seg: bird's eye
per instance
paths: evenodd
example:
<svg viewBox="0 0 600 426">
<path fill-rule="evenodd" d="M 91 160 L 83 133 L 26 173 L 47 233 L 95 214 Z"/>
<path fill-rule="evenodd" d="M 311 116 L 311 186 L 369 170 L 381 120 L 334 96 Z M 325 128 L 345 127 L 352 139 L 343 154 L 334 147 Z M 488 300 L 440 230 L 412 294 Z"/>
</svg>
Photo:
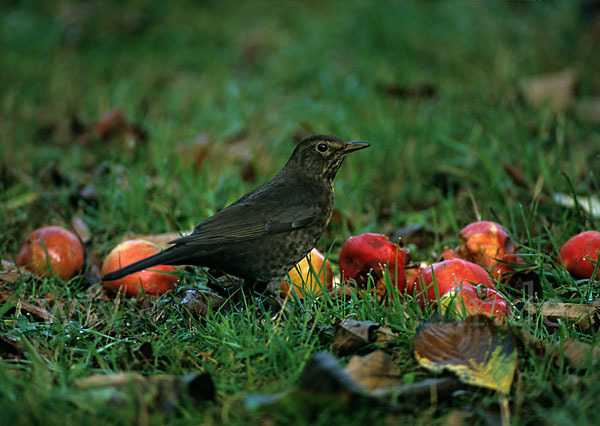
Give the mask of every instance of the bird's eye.
<svg viewBox="0 0 600 426">
<path fill-rule="evenodd" d="M 326 152 L 328 149 L 328 148 L 327 144 L 323 143 L 321 143 L 317 145 L 317 150 L 322 153 Z"/>
</svg>

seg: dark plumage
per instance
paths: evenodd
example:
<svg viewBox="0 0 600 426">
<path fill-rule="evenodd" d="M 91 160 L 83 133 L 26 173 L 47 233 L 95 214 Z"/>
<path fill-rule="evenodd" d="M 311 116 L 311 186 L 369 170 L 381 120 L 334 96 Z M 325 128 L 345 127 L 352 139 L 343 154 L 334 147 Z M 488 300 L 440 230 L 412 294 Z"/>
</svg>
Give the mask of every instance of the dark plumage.
<svg viewBox="0 0 600 426">
<path fill-rule="evenodd" d="M 305 139 L 298 145 L 282 170 L 271 179 L 198 225 L 191 234 L 172 241 L 173 246 L 157 254 L 141 260 L 104 276 L 103 281 L 114 280 L 134 272 L 161 264 L 176 265 L 190 264 L 209 267 L 243 278 L 248 282 L 266 282 L 271 291 L 278 290 L 281 281 L 291 268 L 315 247 L 331 217 L 334 201 L 333 179 L 347 154 L 370 146 L 365 142 L 345 142 L 333 136 L 317 135 Z"/>
</svg>

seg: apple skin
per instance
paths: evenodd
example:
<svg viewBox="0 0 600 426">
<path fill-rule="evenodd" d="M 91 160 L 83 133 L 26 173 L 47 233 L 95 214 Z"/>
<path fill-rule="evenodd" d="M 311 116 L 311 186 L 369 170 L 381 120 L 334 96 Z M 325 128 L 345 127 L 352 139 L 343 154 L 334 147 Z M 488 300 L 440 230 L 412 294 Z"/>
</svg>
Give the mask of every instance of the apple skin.
<svg viewBox="0 0 600 426">
<path fill-rule="evenodd" d="M 464 319 L 468 316 L 479 314 L 483 314 L 500 322 L 504 323 L 510 312 L 510 307 L 504 296 L 493 289 L 483 286 L 474 286 L 465 282 L 463 285 L 454 286 L 444 293 L 440 300 L 440 307 L 442 314 L 448 313 L 451 317 Z"/>
<path fill-rule="evenodd" d="M 55 226 L 48 226 L 35 230 L 30 234 L 18 253 L 16 260 L 16 264 L 21 267 L 24 267 L 36 275 L 42 277 L 52 277 L 52 271 L 65 282 L 76 274 L 83 267 L 84 253 L 82 245 L 78 238 L 71 232 L 61 227 Z M 47 261 L 49 260 L 52 269 L 50 269 Z M 48 260 L 46 256 L 46 250 L 48 255 Z"/>
<path fill-rule="evenodd" d="M 375 282 L 383 276 L 383 271 L 387 269 L 392 282 L 400 291 L 404 291 L 406 284 L 406 280 L 404 268 L 405 264 L 410 258 L 410 253 L 407 249 L 401 248 L 391 242 L 383 234 L 366 233 L 361 235 L 349 237 L 340 250 L 339 263 L 343 279 L 352 279 L 356 281 L 357 285 L 362 287 L 366 285 L 369 273 L 372 274 Z"/>
<path fill-rule="evenodd" d="M 313 248 L 311 252 L 306 256 L 294 267 L 289 271 L 288 276 L 282 280 L 280 291 L 281 298 L 285 298 L 288 292 L 293 291 L 299 298 L 303 298 L 305 293 L 309 293 L 316 296 L 324 292 L 323 290 L 328 290 L 332 288 L 333 282 L 333 275 L 330 263 L 317 249 Z M 325 285 L 325 289 L 321 288 Z M 288 281 L 288 277 L 291 282 Z"/>
<path fill-rule="evenodd" d="M 457 285 L 472 283 L 479 284 L 489 288 L 494 288 L 494 282 L 488 272 L 480 266 L 474 263 L 457 258 L 453 258 L 432 264 L 432 265 L 422 270 L 415 281 L 413 293 L 423 301 L 424 296 L 429 302 L 435 304 L 439 298 L 451 288 Z"/>
<path fill-rule="evenodd" d="M 487 270 L 496 278 L 502 279 L 507 273 L 513 271 L 512 267 L 505 263 L 499 262 L 499 260 L 518 262 L 518 258 L 516 255 L 516 245 L 502 226 L 494 222 L 488 221 L 480 221 L 469 224 L 460 231 L 459 236 L 463 242 L 463 246 L 457 249 L 459 256 L 464 259 L 469 260 L 483 267 Z"/>
<path fill-rule="evenodd" d="M 598 262 L 598 253 L 600 250 L 600 232 L 589 230 L 580 233 L 570 238 L 562 247 L 559 252 L 558 263 L 563 265 L 573 277 L 580 279 L 590 278 L 594 270 L 594 264 L 589 259 Z"/>
<path fill-rule="evenodd" d="M 160 272 L 175 272 L 176 270 L 173 266 L 165 265 L 158 265 L 126 276 L 116 280 L 108 281 L 104 281 L 103 285 L 106 290 L 110 292 L 116 292 L 121 288 L 128 297 L 137 297 L 141 292 L 143 285 L 144 293 L 152 297 L 156 297 L 173 288 L 178 279 L 177 275 L 165 274 Z M 102 275 L 107 274 L 144 258 L 158 253 L 160 249 L 157 245 L 145 240 L 129 240 L 121 243 L 111 250 L 104 261 L 102 267 Z"/>
</svg>

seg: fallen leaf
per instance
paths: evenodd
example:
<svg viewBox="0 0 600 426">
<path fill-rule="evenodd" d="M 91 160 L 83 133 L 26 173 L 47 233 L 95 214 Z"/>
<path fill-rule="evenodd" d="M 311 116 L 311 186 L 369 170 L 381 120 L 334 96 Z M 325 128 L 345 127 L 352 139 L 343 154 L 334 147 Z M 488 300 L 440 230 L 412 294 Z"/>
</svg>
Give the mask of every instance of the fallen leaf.
<svg viewBox="0 0 600 426">
<path fill-rule="evenodd" d="M 374 340 L 372 332 L 379 328 L 379 324 L 368 321 L 360 321 L 348 318 L 335 327 L 335 336 L 332 343 L 332 351 L 338 354 L 343 355 L 355 352 L 369 344 Z"/>
<path fill-rule="evenodd" d="M 578 100 L 575 105 L 575 110 L 576 114 L 580 119 L 594 123 L 600 123 L 600 97 L 589 97 Z"/>
<path fill-rule="evenodd" d="M 384 346 L 396 342 L 398 337 L 397 333 L 388 327 L 380 327 L 375 330 L 375 340 L 380 346 Z M 408 314 L 404 311 L 405 315 Z"/>
<path fill-rule="evenodd" d="M 1 261 L 0 278 L 0 282 L 5 281 L 3 282 L 14 283 L 18 279 L 31 276 L 31 274 L 28 270 L 18 268 L 14 263 L 7 261 L 3 260 Z M 0 286 L 1 289 L 1 283 Z"/>
<path fill-rule="evenodd" d="M 573 209 L 577 205 L 587 214 L 597 218 L 600 217 L 600 199 L 595 196 L 577 196 L 576 200 L 573 196 L 567 194 L 560 193 L 556 193 L 553 198 L 556 203 L 564 207 Z"/>
<path fill-rule="evenodd" d="M 71 227 L 83 245 L 87 244 L 92 240 L 92 235 L 87 225 L 82 218 L 76 215 L 72 215 L 70 223 Z"/>
<path fill-rule="evenodd" d="M 185 165 L 192 165 L 196 171 L 200 170 L 205 160 L 211 153 L 213 149 L 213 145 L 211 136 L 205 133 L 200 133 L 193 140 L 184 142 L 176 147 L 178 156 L 180 157 Z"/>
<path fill-rule="evenodd" d="M 534 106 L 540 106 L 547 102 L 558 111 L 565 111 L 573 104 L 574 98 L 574 90 L 577 79 L 577 75 L 575 71 L 571 69 L 566 69 L 559 72 L 535 76 L 530 78 L 523 79 L 520 83 L 521 90 L 526 100 Z"/>
<path fill-rule="evenodd" d="M 377 83 L 377 90 L 389 96 L 404 99 L 423 99 L 432 98 L 437 95 L 438 89 L 435 85 L 427 83 L 410 86 L 393 83 Z"/>
<path fill-rule="evenodd" d="M 215 392 L 213 381 L 208 373 L 179 376 L 166 375 L 146 376 L 135 373 L 120 373 L 116 374 L 97 374 L 75 381 L 75 385 L 80 389 L 68 399 L 81 408 L 89 407 L 93 404 L 105 403 L 107 409 L 114 409 L 131 401 L 136 402 L 136 409 L 143 415 L 157 411 L 164 413 L 169 413 L 183 401 L 188 398 L 195 402 L 214 400 Z"/>
<path fill-rule="evenodd" d="M 510 391 L 517 361 L 517 352 L 513 336 L 510 331 L 496 327 L 492 319 L 482 315 L 476 315 L 459 322 L 429 322 L 420 329 L 414 340 L 415 350 L 415 356 L 420 365 L 430 370 L 437 372 L 447 369 L 455 373 L 463 382 L 496 390 L 504 394 Z"/>
<path fill-rule="evenodd" d="M 0 337 L 0 358 L 5 359 L 18 359 L 22 358 L 22 355 L 25 350 L 24 345 L 17 338 L 10 336 L 4 335 Z"/>
<path fill-rule="evenodd" d="M 513 326 L 512 329 L 515 336 L 521 343 L 525 347 L 531 349 L 536 355 L 540 356 L 549 355 L 555 364 L 560 364 L 561 359 L 560 355 L 562 354 L 565 360 L 574 367 L 584 369 L 599 365 L 600 358 L 600 346 L 593 346 L 587 343 L 568 338 L 563 341 L 556 343 L 543 342 L 521 326 Z"/>
<path fill-rule="evenodd" d="M 147 139 L 147 135 L 144 129 L 140 126 L 127 120 L 120 108 L 114 108 L 106 113 L 103 117 L 98 120 L 94 127 L 95 131 L 102 140 L 108 140 L 117 137 L 122 137 L 125 143 L 125 147 L 133 149 L 138 141 L 144 141 Z"/>
<path fill-rule="evenodd" d="M 520 187 L 526 188 L 530 188 L 530 184 L 524 173 L 521 168 L 519 168 L 513 164 L 509 163 L 503 163 L 504 170 L 505 170 L 511 179 L 514 184 Z"/>
<path fill-rule="evenodd" d="M 246 409 L 253 412 L 259 411 L 266 416 L 272 416 L 280 413 L 295 412 L 317 407 L 326 407 L 330 409 L 334 406 L 344 410 L 355 410 L 361 407 L 372 407 L 379 403 L 379 399 L 373 397 L 357 383 L 353 379 L 341 366 L 338 360 L 328 352 L 318 352 L 311 357 L 307 363 L 296 387 L 290 390 L 271 395 L 248 395 L 245 400 Z"/>
<path fill-rule="evenodd" d="M 383 350 L 378 350 L 364 356 L 355 355 L 349 360 L 345 370 L 355 381 L 368 390 L 375 390 L 403 384 L 402 377 L 398 375 L 398 372 L 389 356 Z"/>
<path fill-rule="evenodd" d="M 541 315 L 545 318 L 554 319 L 565 319 L 574 323 L 586 329 L 595 323 L 598 319 L 598 315 L 600 312 L 600 306 L 591 304 L 558 303 L 546 302 L 541 304 L 537 303 L 526 303 L 523 307 L 523 311 L 531 315 Z"/>
<path fill-rule="evenodd" d="M 10 311 L 14 310 L 16 316 L 22 315 L 23 313 L 31 315 L 36 321 L 52 322 L 56 317 L 46 310 L 31 303 L 16 299 L 13 290 L 0 286 L 0 302 L 7 304 L 14 304 L 14 307 L 10 309 Z"/>
<path fill-rule="evenodd" d="M 198 317 L 205 317 L 209 311 L 214 311 L 223 305 L 227 300 L 215 293 L 208 291 L 204 291 L 191 289 L 185 291 L 181 303 L 191 314 Z"/>
<path fill-rule="evenodd" d="M 592 346 L 587 343 L 568 338 L 562 343 L 561 348 L 565 357 L 571 365 L 577 368 L 589 368 L 597 365 L 600 360 L 600 346 Z"/>
</svg>

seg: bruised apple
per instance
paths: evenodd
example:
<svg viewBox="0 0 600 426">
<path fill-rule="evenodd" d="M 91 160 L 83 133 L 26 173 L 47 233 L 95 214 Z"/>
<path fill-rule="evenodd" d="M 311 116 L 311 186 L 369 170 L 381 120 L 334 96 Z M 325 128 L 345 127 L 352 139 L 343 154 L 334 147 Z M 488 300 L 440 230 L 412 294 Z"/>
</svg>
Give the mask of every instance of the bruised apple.
<svg viewBox="0 0 600 426">
<path fill-rule="evenodd" d="M 294 267 L 289 271 L 288 276 L 282 280 L 281 289 L 281 297 L 285 297 L 288 292 L 293 291 L 298 297 L 303 298 L 305 293 L 309 293 L 313 295 L 319 295 L 332 287 L 333 275 L 330 263 L 318 250 L 313 248 L 311 252 L 306 256 Z"/>
<path fill-rule="evenodd" d="M 444 293 L 440 300 L 440 307 L 442 314 L 448 313 L 450 317 L 463 319 L 469 316 L 478 314 L 482 314 L 495 319 L 503 323 L 508 316 L 510 311 L 509 305 L 505 298 L 499 293 L 493 289 L 480 285 L 476 286 L 466 283 L 460 285 L 454 286 Z"/>
<path fill-rule="evenodd" d="M 488 272 L 480 266 L 465 260 L 454 258 L 435 263 L 421 271 L 414 284 L 413 294 L 419 297 L 421 300 L 426 299 L 433 303 L 451 288 L 457 285 L 468 284 L 480 284 L 489 288 L 494 288 L 494 283 Z"/>
<path fill-rule="evenodd" d="M 128 297 L 136 297 L 141 293 L 143 288 L 144 293 L 153 296 L 157 296 L 173 288 L 178 278 L 176 275 L 172 275 L 176 270 L 173 266 L 165 265 L 159 265 L 140 271 L 139 271 L 115 280 L 102 282 L 107 291 L 117 292 L 120 288 Z M 102 267 L 102 274 L 104 275 L 159 252 L 160 248 L 156 245 L 146 240 L 129 240 L 121 243 L 114 248 L 108 255 L 104 261 Z"/>
<path fill-rule="evenodd" d="M 564 244 L 559 253 L 558 263 L 564 266 L 570 274 L 576 278 L 589 278 L 592 276 L 595 266 L 590 260 L 594 262 L 598 262 L 598 253 L 600 250 L 600 232 L 591 230 L 583 232 L 572 237 Z"/>
<path fill-rule="evenodd" d="M 457 250 L 461 258 L 471 261 L 483 267 L 487 270 L 496 278 L 502 279 L 502 276 L 514 269 L 506 263 L 501 262 L 504 260 L 514 262 L 518 261 L 516 254 L 516 245 L 502 226 L 494 222 L 486 221 L 480 221 L 469 224 L 460 231 L 459 235 L 464 245 Z"/>
<path fill-rule="evenodd" d="M 410 255 L 408 250 L 399 247 L 395 244 L 389 241 L 384 235 L 372 233 L 367 233 L 357 236 L 352 236 L 345 242 L 341 249 L 339 256 L 340 269 L 344 279 L 352 279 L 356 281 L 357 285 L 364 287 L 367 283 L 368 275 L 372 274 L 375 282 L 383 277 L 383 272 L 387 269 L 392 282 L 400 291 L 404 291 L 406 284 L 406 280 L 404 268 L 405 264 L 409 259 Z"/>
<path fill-rule="evenodd" d="M 36 275 L 42 277 L 51 277 L 53 272 L 63 280 L 67 280 L 74 276 L 82 267 L 84 255 L 83 248 L 78 238 L 71 232 L 61 227 L 55 226 L 48 226 L 36 230 L 31 233 L 21 248 L 16 259 L 16 264 L 29 270 Z"/>
</svg>

